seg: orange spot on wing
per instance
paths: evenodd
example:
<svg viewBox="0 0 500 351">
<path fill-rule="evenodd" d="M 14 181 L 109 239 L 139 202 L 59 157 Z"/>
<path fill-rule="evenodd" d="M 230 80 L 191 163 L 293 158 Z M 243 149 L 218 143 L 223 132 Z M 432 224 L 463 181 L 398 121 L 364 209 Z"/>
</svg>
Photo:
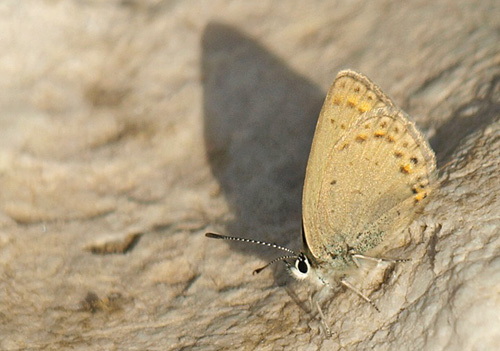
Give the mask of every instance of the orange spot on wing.
<svg viewBox="0 0 500 351">
<path fill-rule="evenodd" d="M 367 134 L 361 133 L 362 134 L 358 134 L 355 139 L 358 142 L 362 142 L 366 141 L 368 137 Z"/>
<path fill-rule="evenodd" d="M 416 202 L 419 202 L 427 197 L 427 193 L 422 191 L 423 192 L 419 192 L 415 197 Z"/>
<path fill-rule="evenodd" d="M 358 111 L 362 113 L 369 111 L 371 109 L 371 105 L 365 102 L 361 102 L 363 103 L 360 103 L 358 107 Z"/>
<path fill-rule="evenodd" d="M 412 169 L 411 170 L 411 165 L 409 164 L 403 164 L 405 165 L 401 165 L 400 170 L 403 173 L 408 174 L 410 173 Z"/>
<path fill-rule="evenodd" d="M 347 100 L 347 103 L 349 107 L 355 107 L 358 103 L 358 102 L 357 98 L 353 96 L 349 96 Z"/>
</svg>

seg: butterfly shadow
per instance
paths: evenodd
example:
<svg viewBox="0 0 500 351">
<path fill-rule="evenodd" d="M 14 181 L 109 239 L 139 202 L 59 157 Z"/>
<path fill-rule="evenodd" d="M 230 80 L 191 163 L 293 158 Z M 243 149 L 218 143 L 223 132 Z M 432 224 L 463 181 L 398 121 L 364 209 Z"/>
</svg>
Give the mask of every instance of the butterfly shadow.
<svg viewBox="0 0 500 351">
<path fill-rule="evenodd" d="M 301 221 L 301 198 L 305 169 L 316 122 L 325 94 L 320 88 L 306 78 L 294 72 L 281 60 L 253 39 L 230 26 L 218 23 L 211 23 L 205 29 L 202 39 L 201 66 L 203 87 L 204 133 L 206 151 L 211 171 L 218 181 L 232 212 L 231 220 L 221 219 L 224 234 L 272 242 L 299 250 L 301 243 L 300 233 Z M 231 242 L 233 248 L 258 255 L 267 260 L 283 253 L 269 252 L 262 246 Z"/>
</svg>

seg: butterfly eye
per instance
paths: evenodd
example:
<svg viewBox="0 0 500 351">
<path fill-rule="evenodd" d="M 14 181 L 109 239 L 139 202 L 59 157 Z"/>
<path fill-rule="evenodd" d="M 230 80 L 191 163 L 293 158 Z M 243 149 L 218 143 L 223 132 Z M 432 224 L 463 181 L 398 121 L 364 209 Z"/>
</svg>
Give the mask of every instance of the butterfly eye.
<svg viewBox="0 0 500 351">
<path fill-rule="evenodd" d="M 308 265 L 305 260 L 304 260 L 300 258 L 296 260 L 296 268 L 303 274 L 307 274 L 307 273 L 309 269 Z"/>
<path fill-rule="evenodd" d="M 311 267 L 309 262 L 307 258 L 304 254 L 300 254 L 296 259 L 294 266 L 288 266 L 290 272 L 294 277 L 295 278 L 299 280 L 302 280 L 308 277 Z"/>
</svg>

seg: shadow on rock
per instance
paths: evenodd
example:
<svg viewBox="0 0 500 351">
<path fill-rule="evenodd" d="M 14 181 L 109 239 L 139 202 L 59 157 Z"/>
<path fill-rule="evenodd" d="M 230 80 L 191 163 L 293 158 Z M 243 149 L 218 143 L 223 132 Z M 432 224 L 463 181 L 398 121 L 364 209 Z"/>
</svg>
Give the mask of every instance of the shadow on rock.
<svg viewBox="0 0 500 351">
<path fill-rule="evenodd" d="M 204 134 L 208 159 L 212 170 L 229 202 L 235 218 L 227 225 L 225 234 L 275 242 L 300 250 L 301 198 L 305 169 L 315 126 L 325 93 L 310 81 L 294 72 L 282 61 L 252 39 L 232 27 L 220 24 L 209 24 L 205 30 L 202 41 L 202 71 L 204 94 Z M 263 248 L 251 245 L 235 244 L 236 248 L 256 253 L 263 252 Z"/>
</svg>

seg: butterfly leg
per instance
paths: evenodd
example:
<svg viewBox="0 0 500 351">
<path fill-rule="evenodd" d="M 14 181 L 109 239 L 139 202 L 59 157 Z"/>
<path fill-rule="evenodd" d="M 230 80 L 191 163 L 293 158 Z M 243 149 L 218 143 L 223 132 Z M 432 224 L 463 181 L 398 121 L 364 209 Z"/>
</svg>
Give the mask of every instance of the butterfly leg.
<svg viewBox="0 0 500 351">
<path fill-rule="evenodd" d="M 380 258 L 362 255 L 360 254 L 354 254 L 350 257 L 352 257 L 353 261 L 358 268 L 361 268 L 360 260 L 364 260 L 371 261 L 376 263 L 385 262 L 395 263 L 404 262 L 410 261 L 412 259 L 399 259 L 385 258 Z"/>
<path fill-rule="evenodd" d="M 343 285 L 354 292 L 360 297 L 369 303 L 379 312 L 381 312 L 380 311 L 374 302 L 368 297 L 346 280 L 342 278 L 341 283 Z"/>
<path fill-rule="evenodd" d="M 321 322 L 325 330 L 325 334 L 329 339 L 332 335 L 331 329 L 330 329 L 325 317 L 318 301 L 316 301 L 316 306 L 321 319 Z"/>
<path fill-rule="evenodd" d="M 314 294 L 310 294 L 309 297 L 309 301 L 311 309 L 311 311 L 313 311 L 315 306 L 317 310 L 320 317 L 320 321 L 322 326 L 323 326 L 326 336 L 326 337 L 330 338 L 332 336 L 332 332 L 327 322 L 324 314 L 321 308 L 320 303 L 318 300 L 318 298 L 314 298 Z"/>
</svg>

